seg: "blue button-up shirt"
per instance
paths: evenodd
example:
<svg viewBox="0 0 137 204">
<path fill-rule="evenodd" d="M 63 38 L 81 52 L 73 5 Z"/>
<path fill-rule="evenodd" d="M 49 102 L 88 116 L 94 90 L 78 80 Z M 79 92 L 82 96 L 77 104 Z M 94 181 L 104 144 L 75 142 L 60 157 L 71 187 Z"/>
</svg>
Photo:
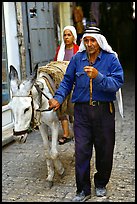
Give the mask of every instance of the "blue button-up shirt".
<svg viewBox="0 0 137 204">
<path fill-rule="evenodd" d="M 99 101 L 112 101 L 116 100 L 116 93 L 118 90 L 123 84 L 124 83 L 123 70 L 118 58 L 113 53 L 109 53 L 103 50 L 102 50 L 98 56 L 96 60 L 92 66 L 98 70 L 98 74 L 96 78 L 92 79 L 92 100 Z M 88 62 L 86 51 L 82 51 L 84 52 L 79 52 L 74 55 L 71 59 L 66 71 L 66 72 L 62 81 L 54 96 L 55 99 L 61 104 L 62 104 L 66 97 L 71 91 L 73 89 L 72 101 L 73 103 L 80 102 L 89 102 L 90 100 L 90 80 L 88 76 L 84 71 L 84 67 L 89 65 L 89 60 Z"/>
</svg>

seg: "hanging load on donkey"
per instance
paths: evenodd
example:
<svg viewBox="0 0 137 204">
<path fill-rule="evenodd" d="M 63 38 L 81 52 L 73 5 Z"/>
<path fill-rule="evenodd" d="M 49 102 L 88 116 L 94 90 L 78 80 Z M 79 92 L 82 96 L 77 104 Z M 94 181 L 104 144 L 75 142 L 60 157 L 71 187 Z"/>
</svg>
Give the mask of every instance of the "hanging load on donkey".
<svg viewBox="0 0 137 204">
<path fill-rule="evenodd" d="M 39 77 L 43 77 L 46 81 L 47 85 L 49 89 L 53 96 L 55 92 L 63 78 L 66 71 L 67 67 L 69 63 L 69 61 L 51 61 L 51 62 L 44 66 L 39 67 L 38 72 Z M 70 121 L 72 124 L 73 120 L 73 104 L 71 103 L 71 99 L 72 93 L 70 93 L 62 104 L 57 112 L 59 119 L 61 115 L 64 114 L 64 113 L 69 115 L 71 120 Z"/>
</svg>

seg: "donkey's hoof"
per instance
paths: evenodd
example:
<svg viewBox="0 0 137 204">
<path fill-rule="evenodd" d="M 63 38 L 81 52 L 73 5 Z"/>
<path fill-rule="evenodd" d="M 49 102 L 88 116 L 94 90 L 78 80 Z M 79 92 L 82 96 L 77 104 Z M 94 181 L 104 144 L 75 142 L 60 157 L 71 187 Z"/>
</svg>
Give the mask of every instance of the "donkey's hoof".
<svg viewBox="0 0 137 204">
<path fill-rule="evenodd" d="M 46 185 L 45 187 L 50 189 L 53 185 L 53 181 L 48 181 L 47 180 Z"/>
</svg>

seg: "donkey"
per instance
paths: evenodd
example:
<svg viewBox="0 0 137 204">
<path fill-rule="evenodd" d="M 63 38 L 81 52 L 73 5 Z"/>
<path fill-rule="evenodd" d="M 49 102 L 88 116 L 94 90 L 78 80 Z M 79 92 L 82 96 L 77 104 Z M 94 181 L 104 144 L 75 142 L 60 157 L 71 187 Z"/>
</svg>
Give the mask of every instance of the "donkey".
<svg viewBox="0 0 137 204">
<path fill-rule="evenodd" d="M 38 65 L 36 65 L 31 76 L 24 80 L 19 80 L 18 73 L 14 66 L 11 65 L 9 75 L 10 83 L 10 87 L 12 95 L 12 98 L 9 104 L 10 109 L 12 110 L 14 121 L 14 129 L 13 131 L 15 140 L 21 143 L 25 143 L 28 135 L 28 131 L 32 122 L 38 126 L 43 140 L 44 147 L 47 166 L 48 174 L 46 180 L 50 189 L 53 185 L 53 180 L 55 172 L 54 171 L 54 166 L 60 176 L 64 176 L 64 168 L 62 163 L 59 158 L 58 147 L 59 122 L 59 120 L 56 112 L 52 110 L 48 110 L 49 105 L 48 100 L 53 97 L 47 85 L 45 80 L 42 76 L 38 76 Z M 51 130 L 51 141 L 49 141 L 48 136 L 48 126 Z"/>
</svg>

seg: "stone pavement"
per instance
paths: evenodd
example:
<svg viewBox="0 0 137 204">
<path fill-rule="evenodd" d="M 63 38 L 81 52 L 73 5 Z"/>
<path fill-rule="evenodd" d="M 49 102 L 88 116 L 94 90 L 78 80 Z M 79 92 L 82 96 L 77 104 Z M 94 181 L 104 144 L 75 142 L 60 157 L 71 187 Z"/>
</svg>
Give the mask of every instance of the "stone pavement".
<svg viewBox="0 0 137 204">
<path fill-rule="evenodd" d="M 66 173 L 62 179 L 56 172 L 55 174 L 53 187 L 51 189 L 47 189 L 45 180 L 47 175 L 47 169 L 44 155 L 44 151 L 42 139 L 38 131 L 33 131 L 35 132 L 30 133 L 27 140 L 25 144 L 19 144 L 12 142 L 8 145 L 4 145 L 2 149 L 2 202 L 70 202 L 72 198 L 75 194 L 76 188 L 75 182 L 74 153 L 74 141 L 72 141 L 63 145 L 59 146 L 60 157 L 64 165 Z M 122 120 L 118 112 L 117 103 L 116 106 L 116 143 L 114 153 L 114 157 L 113 168 L 111 178 L 109 183 L 107 187 L 108 191 L 107 196 L 102 198 L 96 198 L 94 191 L 93 179 L 93 174 L 95 170 L 94 166 L 94 154 L 91 164 L 92 193 L 91 199 L 86 202 L 135 202 L 135 80 L 133 75 L 128 75 L 128 73 L 125 77 L 125 83 L 122 89 L 123 96 L 124 102 L 124 117 Z"/>
</svg>

